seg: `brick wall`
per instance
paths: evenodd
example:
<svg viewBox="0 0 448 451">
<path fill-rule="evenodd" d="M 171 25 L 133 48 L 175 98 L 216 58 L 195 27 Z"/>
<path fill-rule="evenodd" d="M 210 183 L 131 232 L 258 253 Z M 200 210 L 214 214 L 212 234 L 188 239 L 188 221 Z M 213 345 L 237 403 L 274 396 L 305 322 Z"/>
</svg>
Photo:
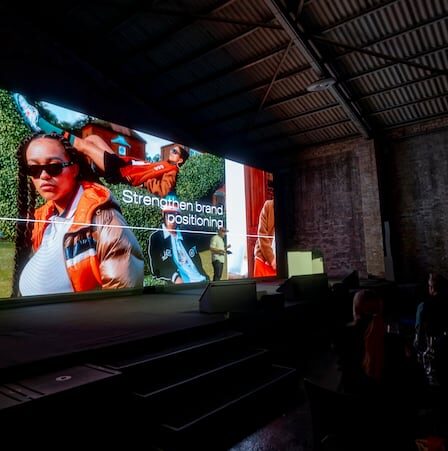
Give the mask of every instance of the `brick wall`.
<svg viewBox="0 0 448 451">
<path fill-rule="evenodd" d="M 331 277 L 342 277 L 356 269 L 362 277 L 368 274 L 384 276 L 384 264 L 383 243 L 374 142 L 361 139 L 355 139 L 324 146 L 306 149 L 300 152 L 295 169 L 291 171 L 292 213 L 293 225 L 289 228 L 292 234 L 287 241 L 287 249 L 318 249 L 323 253 L 326 273 Z"/>
<path fill-rule="evenodd" d="M 276 183 L 277 208 L 281 214 L 277 219 L 283 249 L 318 249 L 323 252 L 326 271 L 330 277 L 342 277 L 355 268 L 364 276 L 368 274 L 383 276 L 385 269 L 381 220 L 389 222 L 391 234 L 390 238 L 395 279 L 400 282 L 424 281 L 429 271 L 436 271 L 448 276 L 448 117 L 394 130 L 381 142 L 376 143 L 379 164 L 380 192 L 373 140 L 354 139 L 302 150 L 298 153 L 297 166 L 282 173 Z"/>
<path fill-rule="evenodd" d="M 414 128 L 403 135 L 396 133 L 390 138 L 398 139 L 389 143 L 385 157 L 388 184 L 386 188 L 390 195 L 390 200 L 386 213 L 391 222 L 392 255 L 397 280 L 410 281 L 420 279 L 429 271 L 437 271 L 448 275 L 448 128 L 435 130 L 434 123 L 428 125 L 433 129 Z"/>
</svg>

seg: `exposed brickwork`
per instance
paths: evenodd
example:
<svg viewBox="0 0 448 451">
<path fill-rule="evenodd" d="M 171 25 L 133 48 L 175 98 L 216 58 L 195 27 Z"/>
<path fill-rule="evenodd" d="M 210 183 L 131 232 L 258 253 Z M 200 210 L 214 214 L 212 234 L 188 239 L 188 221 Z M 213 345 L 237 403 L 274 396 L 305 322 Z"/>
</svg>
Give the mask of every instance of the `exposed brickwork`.
<svg viewBox="0 0 448 451">
<path fill-rule="evenodd" d="M 354 152 L 358 159 L 358 167 L 360 179 L 360 194 L 362 202 L 362 219 L 364 235 L 364 250 L 368 274 L 379 276 L 384 276 L 385 268 L 384 261 L 383 234 L 378 186 L 378 178 L 374 145 L 374 141 L 366 141 L 356 146 Z"/>
<path fill-rule="evenodd" d="M 330 277 L 342 277 L 355 268 L 363 275 L 370 274 L 381 276 L 384 272 L 384 256 L 377 174 L 373 142 L 359 138 L 317 147 L 311 147 L 299 153 L 297 159 L 297 167 L 291 170 L 287 201 L 283 200 L 284 206 L 293 209 L 294 221 L 283 229 L 287 236 L 285 242 L 286 248 L 305 249 L 320 249 L 324 254 L 326 270 Z M 384 169 L 384 184 L 382 192 L 384 219 L 390 221 L 392 253 L 396 280 L 404 282 L 422 280 L 428 271 L 436 271 L 448 275 L 448 118 L 443 118 L 395 130 L 389 134 L 387 140 L 378 146 Z"/>
<path fill-rule="evenodd" d="M 288 245 L 297 249 L 318 249 L 323 252 L 326 271 L 330 277 L 341 277 L 356 269 L 364 277 L 368 273 L 380 276 L 384 274 L 384 263 L 375 154 L 373 142 L 362 139 L 354 139 L 348 141 L 307 149 L 299 154 L 297 168 L 293 171 L 294 189 L 294 211 L 295 216 L 293 236 Z"/>
<path fill-rule="evenodd" d="M 388 134 L 389 139 L 396 140 L 415 136 L 420 135 L 424 135 L 438 131 L 443 130 L 448 128 L 448 115 L 437 119 L 433 119 L 409 126 L 401 127 L 390 131 Z"/>
<path fill-rule="evenodd" d="M 388 190 L 392 199 L 388 213 L 391 219 L 392 250 L 396 276 L 400 280 L 418 280 L 427 272 L 432 270 L 448 274 L 448 129 L 422 135 L 400 140 L 390 144 L 390 150 L 387 155 L 387 166 L 389 183 Z"/>
</svg>

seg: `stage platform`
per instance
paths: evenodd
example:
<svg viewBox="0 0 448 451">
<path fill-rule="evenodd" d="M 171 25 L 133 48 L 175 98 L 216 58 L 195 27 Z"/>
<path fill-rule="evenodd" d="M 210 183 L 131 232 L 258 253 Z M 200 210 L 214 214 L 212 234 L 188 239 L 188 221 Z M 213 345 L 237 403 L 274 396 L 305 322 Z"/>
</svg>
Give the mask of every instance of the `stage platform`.
<svg viewBox="0 0 448 451">
<path fill-rule="evenodd" d="M 115 345 L 148 339 L 225 321 L 225 316 L 221 314 L 208 315 L 199 313 L 198 301 L 203 289 L 195 288 L 164 294 L 146 294 L 90 300 L 34 305 L 17 308 L 5 309 L 0 312 L 0 370 L 64 356 L 83 353 Z"/>
<path fill-rule="evenodd" d="M 206 314 L 199 312 L 199 299 L 205 287 L 178 289 L 172 292 L 121 296 L 114 296 L 109 298 L 28 305 L 15 308 L 1 308 L 0 313 L 0 368 L 3 378 L 17 369 L 24 369 L 37 363 L 49 363 L 66 359 L 70 362 L 85 361 L 94 353 L 106 348 L 142 341 L 148 341 L 170 336 L 180 336 L 202 328 L 217 329 L 225 327 L 226 315 L 222 313 Z M 282 280 L 257 283 L 257 295 L 274 294 Z"/>
<path fill-rule="evenodd" d="M 256 309 L 248 312 L 207 314 L 199 312 L 200 300 L 207 286 L 176 289 L 172 291 L 121 296 L 117 294 L 103 299 L 69 301 L 20 306 L 8 307 L 5 303 L 0 310 L 0 418 L 10 438 L 19 436 L 33 446 L 37 443 L 47 445 L 49 437 L 40 433 L 50 424 L 57 433 L 49 438 L 59 444 L 58 433 L 81 442 L 116 445 L 118 439 L 129 446 L 129 441 L 168 450 L 199 449 L 228 449 L 224 445 L 240 439 L 290 402 L 297 385 L 297 370 L 277 361 L 274 352 L 263 346 L 262 335 L 280 337 L 276 324 L 284 331 L 282 317 L 291 318 L 289 307 L 282 303 L 272 312 L 266 297 L 272 294 L 273 301 L 282 298 L 276 291 L 281 281 L 258 283 Z M 79 412 L 82 412 L 82 428 L 78 427 L 73 438 L 73 424 L 79 424 Z M 23 429 L 29 433 L 20 435 Z"/>
</svg>

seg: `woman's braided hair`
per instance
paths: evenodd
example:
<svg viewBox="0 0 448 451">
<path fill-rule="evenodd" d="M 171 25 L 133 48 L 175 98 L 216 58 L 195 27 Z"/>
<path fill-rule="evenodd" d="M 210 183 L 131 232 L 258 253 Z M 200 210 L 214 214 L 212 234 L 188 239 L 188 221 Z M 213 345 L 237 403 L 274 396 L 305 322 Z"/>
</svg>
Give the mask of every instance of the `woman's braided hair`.
<svg viewBox="0 0 448 451">
<path fill-rule="evenodd" d="M 19 279 L 22 271 L 31 254 L 31 239 L 36 201 L 37 194 L 32 180 L 27 177 L 27 168 L 26 153 L 29 146 L 34 140 L 44 138 L 52 139 L 61 143 L 70 159 L 70 161 L 74 161 L 79 167 L 78 180 L 83 181 L 98 181 L 98 178 L 84 156 L 75 149 L 66 138 L 61 135 L 54 133 L 47 134 L 37 133 L 24 139 L 18 147 L 16 155 L 18 162 L 18 182 L 17 186 L 18 200 L 18 220 L 16 224 L 16 241 L 12 294 L 13 298 L 19 296 Z"/>
</svg>

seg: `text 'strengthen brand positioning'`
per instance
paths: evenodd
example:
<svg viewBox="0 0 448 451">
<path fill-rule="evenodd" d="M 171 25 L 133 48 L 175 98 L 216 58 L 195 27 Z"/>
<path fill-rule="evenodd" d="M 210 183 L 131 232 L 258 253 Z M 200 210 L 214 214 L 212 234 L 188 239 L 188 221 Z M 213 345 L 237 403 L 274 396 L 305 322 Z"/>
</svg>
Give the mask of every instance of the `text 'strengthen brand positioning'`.
<svg viewBox="0 0 448 451">
<path fill-rule="evenodd" d="M 223 205 L 216 206 L 197 202 L 187 202 L 170 199 L 159 198 L 155 196 L 139 194 L 129 189 L 124 189 L 122 195 L 123 203 L 158 207 L 161 209 L 172 207 L 178 210 L 180 214 L 169 213 L 167 216 L 167 221 L 179 225 L 184 225 L 204 227 L 209 227 L 215 229 L 225 226 L 223 220 L 215 217 L 204 217 L 203 214 L 218 216 L 224 216 L 224 209 Z M 196 213 L 202 214 L 199 217 Z"/>
</svg>

